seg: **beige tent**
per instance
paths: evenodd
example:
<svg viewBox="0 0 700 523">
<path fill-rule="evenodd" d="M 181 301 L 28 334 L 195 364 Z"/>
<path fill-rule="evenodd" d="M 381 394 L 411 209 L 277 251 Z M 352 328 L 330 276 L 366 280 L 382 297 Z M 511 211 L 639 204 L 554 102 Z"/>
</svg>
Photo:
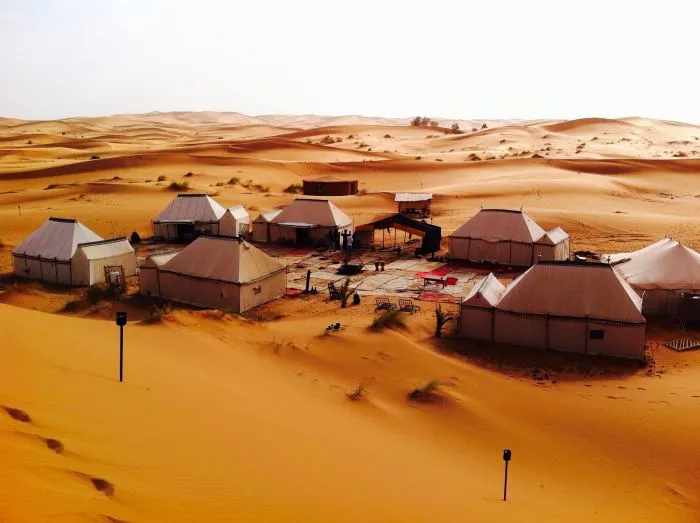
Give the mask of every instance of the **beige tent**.
<svg viewBox="0 0 700 523">
<path fill-rule="evenodd" d="M 150 257 L 139 267 L 141 293 L 201 307 L 243 312 L 284 295 L 286 287 L 286 269 L 282 264 L 247 242 L 239 238 L 215 236 L 202 236 L 178 253 Z"/>
<path fill-rule="evenodd" d="M 483 340 L 490 333 L 494 342 L 535 347 L 562 351 L 601 354 L 625 358 L 644 359 L 646 321 L 641 313 L 642 300 L 609 264 L 558 262 L 542 262 L 536 264 L 509 285 L 499 298 L 500 288 L 488 278 L 463 301 L 460 319 L 460 335 Z M 491 328 L 482 324 L 490 320 Z M 492 315 L 486 314 L 490 307 Z"/>
<path fill-rule="evenodd" d="M 312 245 L 324 243 L 329 232 L 339 230 L 353 232 L 354 228 L 353 220 L 330 201 L 323 199 L 297 198 L 269 221 L 269 242 L 292 243 L 299 245 Z"/>
<path fill-rule="evenodd" d="M 653 244 L 631 253 L 622 253 L 605 256 L 615 269 L 643 298 L 643 314 L 672 316 L 680 313 L 680 297 L 682 292 L 689 291 L 696 292 L 700 291 L 700 254 L 676 241 L 667 237 Z"/>
<path fill-rule="evenodd" d="M 525 213 L 521 211 L 498 209 L 483 209 L 448 237 L 448 249 L 450 258 L 481 262 L 488 262 L 506 265 L 529 266 L 539 261 L 565 260 L 569 258 L 569 235 L 559 227 L 547 233 Z"/>
<path fill-rule="evenodd" d="M 246 210 L 240 205 L 226 209 L 206 194 L 178 194 L 174 200 L 153 220 L 153 236 L 171 240 L 189 240 L 200 234 L 212 234 L 234 236 L 247 233 L 250 222 L 250 218 Z"/>
<path fill-rule="evenodd" d="M 135 252 L 125 237 L 105 240 L 76 220 L 72 219 L 50 218 L 45 223 L 12 251 L 14 274 L 21 277 L 68 285 L 90 285 L 105 282 L 105 266 L 121 266 L 126 277 L 136 274 L 136 259 Z"/>
<path fill-rule="evenodd" d="M 280 209 L 274 209 L 263 212 L 254 220 L 253 224 L 252 239 L 258 242 L 270 242 L 270 221 L 283 211 Z"/>
</svg>

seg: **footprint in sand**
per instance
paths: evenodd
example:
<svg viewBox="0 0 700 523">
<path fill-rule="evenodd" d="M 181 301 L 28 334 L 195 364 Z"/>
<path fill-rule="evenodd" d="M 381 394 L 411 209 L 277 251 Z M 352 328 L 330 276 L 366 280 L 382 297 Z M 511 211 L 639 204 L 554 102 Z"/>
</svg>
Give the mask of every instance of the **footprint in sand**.
<svg viewBox="0 0 700 523">
<path fill-rule="evenodd" d="M 1 406 L 2 409 L 15 420 L 25 423 L 31 423 L 31 417 L 25 412 L 19 409 L 14 408 L 5 406 Z"/>
<path fill-rule="evenodd" d="M 56 439 L 50 438 L 42 438 L 48 448 L 54 452 L 58 454 L 62 454 L 65 449 L 65 447 L 62 442 Z"/>
<path fill-rule="evenodd" d="M 86 481 L 96 490 L 102 493 L 106 496 L 111 497 L 115 494 L 115 488 L 113 484 L 107 480 L 102 478 L 95 477 L 81 472 L 74 472 L 77 476 Z"/>
</svg>

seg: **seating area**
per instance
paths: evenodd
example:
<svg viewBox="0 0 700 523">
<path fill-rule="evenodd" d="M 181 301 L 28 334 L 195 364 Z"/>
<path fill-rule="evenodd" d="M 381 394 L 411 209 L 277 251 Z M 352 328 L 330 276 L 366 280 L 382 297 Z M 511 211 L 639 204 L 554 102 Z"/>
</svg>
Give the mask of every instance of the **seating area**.
<svg viewBox="0 0 700 523">
<path fill-rule="evenodd" d="M 383 297 L 377 297 L 375 300 L 375 312 L 384 311 L 398 310 L 402 312 L 407 312 L 412 314 L 421 310 L 420 306 L 414 304 L 413 300 L 400 298 L 398 299 L 398 303 L 393 303 L 389 298 Z"/>
</svg>

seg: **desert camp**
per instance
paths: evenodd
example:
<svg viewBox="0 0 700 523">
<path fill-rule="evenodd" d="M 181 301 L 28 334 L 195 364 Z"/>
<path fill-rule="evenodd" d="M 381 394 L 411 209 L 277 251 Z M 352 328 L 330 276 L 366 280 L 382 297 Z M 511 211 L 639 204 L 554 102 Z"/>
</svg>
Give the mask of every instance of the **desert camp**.
<svg viewBox="0 0 700 523">
<path fill-rule="evenodd" d="M 13 273 L 19 277 L 66 285 L 87 286 L 105 282 L 105 268 L 107 273 L 114 272 L 121 279 L 136 274 L 136 257 L 135 252 L 125 237 L 105 240 L 76 220 L 51 217 L 12 251 Z"/>
<path fill-rule="evenodd" d="M 153 220 L 153 235 L 167 240 L 176 240 L 181 241 L 194 239 L 197 235 L 206 233 L 220 235 L 236 236 L 247 233 L 250 222 L 250 218 L 244 207 L 239 205 L 228 208 L 224 208 L 209 196 L 204 194 L 178 194 L 170 204 L 159 214 Z"/>
<path fill-rule="evenodd" d="M 284 295 L 286 283 L 285 267 L 239 237 L 201 236 L 180 252 L 166 256 L 148 258 L 140 267 L 139 275 L 141 292 L 147 295 L 201 307 L 220 309 L 233 312 L 243 312 Z"/>
<path fill-rule="evenodd" d="M 0 112 L 0 523 L 700 523 L 700 107 L 695 63 L 700 2 L 660 2 L 476 2 L 166 1 L 0 1 L 2 91 Z"/>
<path fill-rule="evenodd" d="M 565 260 L 569 258 L 569 235 L 559 227 L 547 233 L 525 213 L 519 210 L 497 209 L 481 209 L 478 213 L 449 236 L 449 257 L 453 259 L 521 266 L 529 266 L 539 261 Z"/>
</svg>

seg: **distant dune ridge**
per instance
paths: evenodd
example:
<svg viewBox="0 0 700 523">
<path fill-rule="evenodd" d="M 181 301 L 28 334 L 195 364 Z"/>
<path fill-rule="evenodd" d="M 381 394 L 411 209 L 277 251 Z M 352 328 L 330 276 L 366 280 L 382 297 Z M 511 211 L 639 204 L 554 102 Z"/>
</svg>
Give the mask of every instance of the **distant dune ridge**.
<svg viewBox="0 0 700 523">
<path fill-rule="evenodd" d="M 103 237 L 151 235 L 151 221 L 180 191 L 207 194 L 226 207 L 242 204 L 252 216 L 289 204 L 303 179 L 331 176 L 359 182 L 359 194 L 331 198 L 357 225 L 396 211 L 394 192 L 432 192 L 432 221 L 447 237 L 482 208 L 522 209 L 547 231 L 559 225 L 571 234 L 571 251 L 632 252 L 667 235 L 700 250 L 700 126 L 641 118 L 558 120 L 438 120 L 438 126 L 411 126 L 409 118 L 300 115 L 246 115 L 234 112 L 157 112 L 41 121 L 0 118 L 0 463 L 0 522 L 89 521 L 203 521 L 406 522 L 447 521 L 577 523 L 581 521 L 696 523 L 700 508 L 700 415 L 700 352 L 675 353 L 661 344 L 670 338 L 699 333 L 651 323 L 646 337 L 656 362 L 645 369 L 520 349 L 498 352 L 454 339 L 455 322 L 447 323 L 442 344 L 433 341 L 434 309 L 429 301 L 398 330 L 367 331 L 374 317 L 371 297 L 345 309 L 323 299 L 279 299 L 243 318 L 214 311 L 161 308 L 154 322 L 138 298 L 83 307 L 86 289 L 59 289 L 2 279 L 11 269 L 11 250 L 51 216 L 75 218 Z M 128 310 L 125 383 L 117 382 L 116 307 Z M 513 448 L 509 502 L 502 502 L 502 448 Z M 435 402 L 407 401 L 411 390 L 439 382 Z M 323 334 L 336 321 L 345 327 L 338 333 Z M 449 355 L 454 348 L 466 348 L 465 358 Z"/>
</svg>

